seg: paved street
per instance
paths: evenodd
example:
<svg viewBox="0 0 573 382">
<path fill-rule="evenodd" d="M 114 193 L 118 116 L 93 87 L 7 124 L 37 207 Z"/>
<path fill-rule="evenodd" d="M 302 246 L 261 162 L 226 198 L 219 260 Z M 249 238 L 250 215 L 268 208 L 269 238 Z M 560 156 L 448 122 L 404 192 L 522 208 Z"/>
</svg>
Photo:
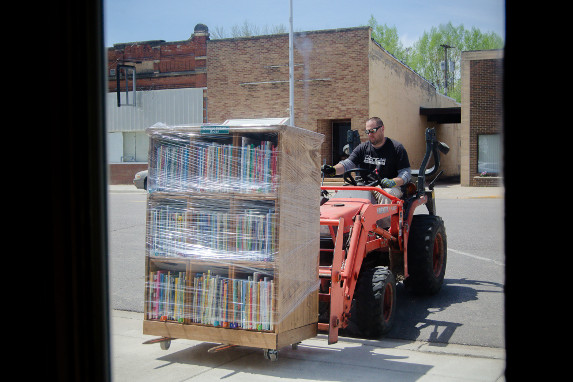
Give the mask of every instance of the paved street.
<svg viewBox="0 0 573 382">
<path fill-rule="evenodd" d="M 328 345 L 324 334 L 302 342 L 296 350 L 285 348 L 280 350 L 278 362 L 265 361 L 259 348 L 237 347 L 214 354 L 206 351 L 216 344 L 178 339 L 172 341 L 169 350 L 162 350 L 157 344 L 143 345 L 144 341 L 153 337 L 142 335 L 142 307 L 144 271 L 145 193 L 130 186 L 111 186 L 109 202 L 111 303 L 112 307 L 112 353 L 114 380 L 126 381 L 165 380 L 214 380 L 257 381 L 288 380 L 347 381 L 359 376 L 365 380 L 396 381 L 503 381 L 505 362 L 503 323 L 503 282 L 504 270 L 502 208 L 503 188 L 462 188 L 458 185 L 436 186 L 437 207 L 447 224 L 449 256 L 445 283 L 440 295 L 422 300 L 411 296 L 398 286 L 398 316 L 396 328 L 384 338 L 372 341 L 342 336 L 338 344 Z M 465 218 L 466 213 L 473 213 L 473 219 Z"/>
</svg>

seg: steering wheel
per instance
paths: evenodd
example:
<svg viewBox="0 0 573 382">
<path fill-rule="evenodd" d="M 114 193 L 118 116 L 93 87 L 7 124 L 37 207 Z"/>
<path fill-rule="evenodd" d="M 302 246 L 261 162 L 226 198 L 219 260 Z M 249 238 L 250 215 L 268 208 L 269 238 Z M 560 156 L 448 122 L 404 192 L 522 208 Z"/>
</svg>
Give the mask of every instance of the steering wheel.
<svg viewBox="0 0 573 382">
<path fill-rule="evenodd" d="M 368 169 L 360 168 L 354 168 L 352 169 L 348 169 L 350 170 L 344 172 L 343 177 L 344 181 L 354 186 L 358 186 L 358 185 L 351 172 L 360 172 L 366 175 L 368 175 L 371 173 L 375 174 L 375 175 L 377 179 L 374 181 L 368 184 L 367 184 L 363 186 L 370 187 L 374 187 L 379 185 L 381 181 L 381 179 L 378 173 L 374 169 L 373 171 Z M 365 176 L 362 178 L 366 178 Z"/>
</svg>

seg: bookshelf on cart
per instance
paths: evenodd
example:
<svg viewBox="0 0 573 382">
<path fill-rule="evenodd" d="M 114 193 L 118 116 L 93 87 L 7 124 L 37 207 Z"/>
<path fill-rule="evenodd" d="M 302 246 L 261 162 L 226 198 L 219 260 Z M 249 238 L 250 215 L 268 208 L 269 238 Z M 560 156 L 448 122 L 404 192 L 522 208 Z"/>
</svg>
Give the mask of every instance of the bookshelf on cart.
<svg viewBox="0 0 573 382">
<path fill-rule="evenodd" d="M 157 124 L 145 130 L 150 138 L 146 233 L 146 277 L 143 333 L 171 339 L 180 338 L 226 344 L 256 347 L 275 351 L 280 348 L 316 336 L 318 316 L 318 264 L 319 242 L 320 147 L 324 135 L 288 125 L 245 125 L 235 126 L 191 125 L 171 126 Z"/>
</svg>

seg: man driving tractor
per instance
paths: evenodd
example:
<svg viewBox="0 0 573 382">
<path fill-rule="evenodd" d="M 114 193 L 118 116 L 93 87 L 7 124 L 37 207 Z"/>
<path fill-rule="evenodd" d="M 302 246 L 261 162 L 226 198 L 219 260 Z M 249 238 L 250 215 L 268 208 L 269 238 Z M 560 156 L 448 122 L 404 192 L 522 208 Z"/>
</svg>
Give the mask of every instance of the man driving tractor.
<svg viewBox="0 0 573 382">
<path fill-rule="evenodd" d="M 384 125 L 382 120 L 378 117 L 372 117 L 366 121 L 365 130 L 369 140 L 358 145 L 352 152 L 348 158 L 341 161 L 337 164 L 333 166 L 329 165 L 324 165 L 321 170 L 325 175 L 331 177 L 342 174 L 349 170 L 356 168 L 360 168 L 369 171 L 364 171 L 361 175 L 361 184 L 367 184 L 377 180 L 376 175 L 381 179 L 380 185 L 386 192 L 399 198 L 403 195 L 400 187 L 408 182 L 411 178 L 411 171 L 407 151 L 401 143 L 395 140 L 389 138 L 384 135 Z M 379 204 L 386 204 L 390 202 L 383 194 L 377 192 L 373 192 Z"/>
</svg>

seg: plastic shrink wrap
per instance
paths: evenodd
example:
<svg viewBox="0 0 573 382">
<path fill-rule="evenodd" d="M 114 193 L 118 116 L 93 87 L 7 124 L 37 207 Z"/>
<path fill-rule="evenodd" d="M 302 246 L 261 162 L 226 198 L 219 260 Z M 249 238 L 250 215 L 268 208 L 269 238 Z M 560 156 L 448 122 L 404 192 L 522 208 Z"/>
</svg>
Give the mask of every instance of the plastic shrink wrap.
<svg viewBox="0 0 573 382">
<path fill-rule="evenodd" d="M 193 125 L 171 126 L 156 124 L 145 131 L 150 136 L 146 237 L 146 271 L 145 320 L 172 321 L 183 324 L 263 331 L 277 331 L 317 321 L 317 298 L 309 298 L 318 288 L 320 164 L 320 147 L 323 135 L 287 125 L 253 125 L 235 126 Z"/>
</svg>

